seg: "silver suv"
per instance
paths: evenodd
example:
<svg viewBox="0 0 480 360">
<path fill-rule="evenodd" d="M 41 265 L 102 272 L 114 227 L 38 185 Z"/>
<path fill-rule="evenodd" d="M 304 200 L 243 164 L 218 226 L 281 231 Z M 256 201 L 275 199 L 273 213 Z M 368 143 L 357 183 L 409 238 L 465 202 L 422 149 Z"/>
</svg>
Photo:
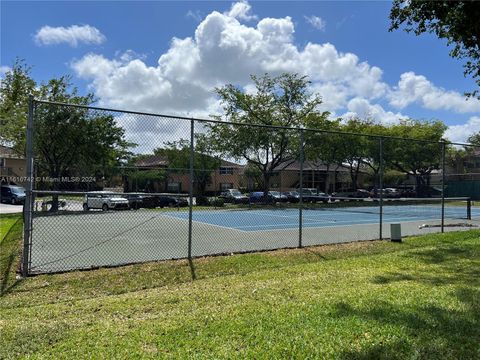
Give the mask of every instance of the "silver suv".
<svg viewBox="0 0 480 360">
<path fill-rule="evenodd" d="M 101 209 L 105 211 L 112 209 L 116 210 L 121 209 L 129 209 L 129 201 L 120 194 L 112 194 L 111 192 L 103 191 L 93 191 L 85 194 L 83 208 L 86 212 L 91 209 Z"/>
</svg>

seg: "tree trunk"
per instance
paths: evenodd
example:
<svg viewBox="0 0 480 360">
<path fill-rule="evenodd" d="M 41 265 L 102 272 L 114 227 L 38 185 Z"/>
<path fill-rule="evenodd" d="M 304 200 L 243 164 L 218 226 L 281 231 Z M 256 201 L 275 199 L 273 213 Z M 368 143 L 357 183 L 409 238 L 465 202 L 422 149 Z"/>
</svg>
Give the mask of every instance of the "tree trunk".
<svg viewBox="0 0 480 360">
<path fill-rule="evenodd" d="M 331 165 L 327 164 L 326 169 L 326 176 L 325 181 L 324 192 L 328 194 L 329 193 L 330 177 L 329 170 Z"/>
</svg>

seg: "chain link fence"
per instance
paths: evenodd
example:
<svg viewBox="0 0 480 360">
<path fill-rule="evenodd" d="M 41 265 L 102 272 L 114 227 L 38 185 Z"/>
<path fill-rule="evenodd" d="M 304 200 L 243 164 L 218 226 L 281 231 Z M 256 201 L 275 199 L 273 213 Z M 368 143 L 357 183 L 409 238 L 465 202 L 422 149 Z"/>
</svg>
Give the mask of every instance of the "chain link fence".
<svg viewBox="0 0 480 360">
<path fill-rule="evenodd" d="M 390 238 L 390 223 L 401 223 L 404 236 L 472 228 L 480 223 L 480 208 L 474 204 L 479 198 L 480 149 L 466 145 L 315 130 L 238 124 L 45 102 L 32 100 L 27 131 L 27 164 L 23 274 L 47 273 L 170 259 L 192 258 L 204 256 Z M 244 154 L 220 150 L 224 140 L 244 149 Z M 456 159 L 448 154 L 453 145 L 464 150 L 464 156 Z"/>
</svg>

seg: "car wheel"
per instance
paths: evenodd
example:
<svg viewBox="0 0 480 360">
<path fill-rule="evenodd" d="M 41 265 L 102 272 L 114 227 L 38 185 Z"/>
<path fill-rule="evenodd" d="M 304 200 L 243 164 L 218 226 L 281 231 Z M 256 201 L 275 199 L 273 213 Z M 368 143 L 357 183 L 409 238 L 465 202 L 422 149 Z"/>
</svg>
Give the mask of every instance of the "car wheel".
<svg viewBox="0 0 480 360">
<path fill-rule="evenodd" d="M 89 211 L 89 208 L 87 204 L 85 204 L 87 203 L 83 204 L 83 210 L 85 211 Z"/>
<path fill-rule="evenodd" d="M 103 204 L 102 209 L 104 211 L 108 211 L 109 209 L 108 205 L 107 204 Z"/>
<path fill-rule="evenodd" d="M 16 204 L 16 202 L 14 198 L 11 199 L 11 204 L 14 205 Z"/>
</svg>

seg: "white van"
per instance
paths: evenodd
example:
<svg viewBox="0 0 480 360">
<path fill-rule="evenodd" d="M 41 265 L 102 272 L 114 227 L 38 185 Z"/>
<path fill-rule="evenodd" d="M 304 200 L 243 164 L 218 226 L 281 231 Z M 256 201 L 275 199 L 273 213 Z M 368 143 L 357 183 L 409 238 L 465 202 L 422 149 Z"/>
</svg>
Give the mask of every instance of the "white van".
<svg viewBox="0 0 480 360">
<path fill-rule="evenodd" d="M 112 209 L 114 210 L 125 209 L 129 209 L 129 201 L 120 194 L 114 194 L 110 192 L 104 191 L 93 191 L 85 194 L 83 206 L 84 211 L 87 211 L 91 209 L 101 209 L 105 211 Z"/>
</svg>

